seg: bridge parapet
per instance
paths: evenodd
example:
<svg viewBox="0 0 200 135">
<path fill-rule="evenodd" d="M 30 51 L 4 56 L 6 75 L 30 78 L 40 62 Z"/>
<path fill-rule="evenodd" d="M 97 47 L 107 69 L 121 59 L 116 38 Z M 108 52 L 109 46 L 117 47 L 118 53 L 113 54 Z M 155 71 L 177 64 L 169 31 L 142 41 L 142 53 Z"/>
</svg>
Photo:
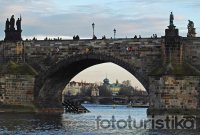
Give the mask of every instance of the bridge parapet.
<svg viewBox="0 0 200 135">
<path fill-rule="evenodd" d="M 55 93 L 53 89 L 55 87 L 50 85 L 53 81 L 59 78 L 58 76 L 54 76 L 52 80 L 47 77 L 46 79 L 44 74 L 50 75 L 48 74 L 52 72 L 56 72 L 64 67 L 73 63 L 79 61 L 90 59 L 94 59 L 100 62 L 112 62 L 121 66 L 137 77 L 145 87 L 148 91 L 149 86 L 148 77 L 149 73 L 154 69 L 162 65 L 163 57 L 162 46 L 164 45 L 165 39 L 163 38 L 151 39 L 145 38 L 147 39 L 127 39 L 105 40 L 84 40 L 74 41 L 70 40 L 56 41 L 25 41 L 21 42 L 21 49 L 16 43 L 12 42 L 0 42 L 0 55 L 2 56 L 0 62 L 2 63 L 7 61 L 12 60 L 16 62 L 25 62 L 31 65 L 39 72 L 43 79 L 36 80 L 36 82 L 42 83 L 41 85 L 35 84 L 35 100 L 46 98 L 44 104 L 48 103 L 49 99 L 51 99 L 51 96 L 56 95 L 55 100 L 59 102 L 57 99 L 60 95 Z M 200 38 L 182 38 L 183 52 L 184 61 L 199 69 L 200 65 L 199 57 L 200 43 Z M 58 83 L 56 87 L 64 86 L 66 80 L 70 79 L 72 77 L 77 73 L 72 73 L 69 78 L 65 79 L 60 84 Z M 45 90 L 52 91 L 50 95 L 45 95 Z M 43 95 L 39 98 L 36 97 L 42 94 Z M 71 72 L 71 68 L 66 68 L 69 69 Z M 52 105 L 47 106 L 50 108 Z M 88 65 L 85 65 L 85 69 Z M 51 90 L 50 86 L 53 88 Z"/>
<path fill-rule="evenodd" d="M 47 70 L 52 64 L 57 62 L 68 57 L 74 56 L 79 54 L 83 55 L 84 54 L 93 53 L 113 56 L 119 59 L 130 63 L 143 72 L 150 72 L 157 64 L 161 62 L 161 42 L 164 40 L 160 38 L 156 39 L 145 38 L 143 39 L 126 39 L 104 40 L 83 40 L 75 41 L 71 40 L 55 41 L 23 41 L 24 51 L 21 55 L 27 63 L 39 63 L 41 70 Z M 16 61 L 15 56 L 16 58 L 16 44 L 11 42 L 9 43 L 2 42 L 0 46 L 3 53 L 3 58 L 7 60 L 11 60 Z"/>
</svg>

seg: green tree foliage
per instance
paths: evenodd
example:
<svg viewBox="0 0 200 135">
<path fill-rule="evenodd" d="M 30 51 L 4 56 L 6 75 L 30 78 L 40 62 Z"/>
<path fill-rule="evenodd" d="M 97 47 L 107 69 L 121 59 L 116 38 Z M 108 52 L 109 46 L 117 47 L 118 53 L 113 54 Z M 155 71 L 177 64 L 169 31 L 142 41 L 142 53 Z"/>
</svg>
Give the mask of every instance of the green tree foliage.
<svg viewBox="0 0 200 135">
<path fill-rule="evenodd" d="M 126 86 L 128 87 L 123 87 L 120 89 L 118 94 L 122 96 L 132 96 L 134 95 L 137 96 L 135 95 L 139 96 L 143 95 L 147 95 L 147 92 L 145 91 L 141 91 L 136 89 L 131 86 Z"/>
<path fill-rule="evenodd" d="M 84 86 L 80 89 L 80 95 L 83 96 L 91 96 L 92 87 L 88 87 Z"/>
<path fill-rule="evenodd" d="M 99 95 L 102 96 L 112 96 L 112 92 L 108 86 L 106 85 L 101 85 L 103 86 L 99 86 Z"/>
</svg>

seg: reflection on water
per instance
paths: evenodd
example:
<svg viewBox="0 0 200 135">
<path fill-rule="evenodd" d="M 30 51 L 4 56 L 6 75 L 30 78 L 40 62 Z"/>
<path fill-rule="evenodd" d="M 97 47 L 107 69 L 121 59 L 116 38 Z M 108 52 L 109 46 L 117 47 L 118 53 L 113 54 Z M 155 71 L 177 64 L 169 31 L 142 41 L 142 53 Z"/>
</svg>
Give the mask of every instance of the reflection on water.
<svg viewBox="0 0 200 135">
<path fill-rule="evenodd" d="M 122 130 L 116 129 L 97 129 L 97 125 L 96 120 L 97 116 L 101 115 L 101 118 L 110 120 L 113 115 L 114 115 L 116 119 L 126 119 L 129 115 L 133 118 L 140 119 L 147 119 L 146 112 L 146 108 L 128 108 L 125 106 L 115 106 L 115 108 L 111 105 L 96 105 L 88 104 L 84 106 L 89 109 L 92 113 L 80 114 L 72 114 L 68 113 L 60 115 L 34 114 L 11 114 L 13 113 L 5 114 L 0 114 L 0 134 L 15 134 L 19 135 L 23 134 L 44 135 L 65 134 L 69 135 L 73 134 L 78 135 L 82 134 L 86 135 L 107 134 L 121 134 L 126 135 L 124 134 L 137 135 L 150 135 L 148 134 L 155 135 L 176 134 L 191 135 L 200 134 L 200 132 L 194 131 L 180 131 L 181 130 L 175 131 L 153 131 L 141 129 L 120 129 Z"/>
<path fill-rule="evenodd" d="M 52 131 L 55 133 L 61 133 L 60 129 L 62 129 L 62 125 L 61 120 L 62 122 L 62 116 L 57 115 L 53 115 L 29 114 L 22 114 L 10 113 L 8 114 L 0 114 L 0 134 L 40 134 L 48 134 L 52 132 Z"/>
</svg>

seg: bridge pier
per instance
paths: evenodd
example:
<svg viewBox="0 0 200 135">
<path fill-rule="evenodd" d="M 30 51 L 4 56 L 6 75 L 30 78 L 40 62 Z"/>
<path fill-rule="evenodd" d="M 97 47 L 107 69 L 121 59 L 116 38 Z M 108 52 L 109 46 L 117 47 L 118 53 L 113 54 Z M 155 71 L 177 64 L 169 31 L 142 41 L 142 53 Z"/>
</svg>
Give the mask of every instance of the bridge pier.
<svg viewBox="0 0 200 135">
<path fill-rule="evenodd" d="M 200 116 L 199 100 L 200 84 L 200 76 L 198 76 L 198 73 L 195 73 L 196 76 L 181 76 L 175 75 L 151 76 L 149 77 L 150 91 L 149 89 L 150 105 L 147 114 L 152 115 L 162 115 L 166 114 L 171 115 L 196 115 Z"/>
<path fill-rule="evenodd" d="M 169 108 L 163 109 L 158 109 L 148 108 L 147 111 L 147 115 L 193 115 L 199 118 L 200 116 L 200 109 L 179 109 L 181 108 L 174 109 L 176 108 L 172 109 L 167 109 Z"/>
<path fill-rule="evenodd" d="M 38 108 L 36 111 L 36 113 L 62 113 L 60 114 L 64 113 L 64 108 Z"/>
<path fill-rule="evenodd" d="M 64 113 L 64 107 L 63 107 L 61 102 L 60 102 L 56 99 L 36 99 L 35 102 L 36 109 L 35 110 L 36 113 Z"/>
</svg>

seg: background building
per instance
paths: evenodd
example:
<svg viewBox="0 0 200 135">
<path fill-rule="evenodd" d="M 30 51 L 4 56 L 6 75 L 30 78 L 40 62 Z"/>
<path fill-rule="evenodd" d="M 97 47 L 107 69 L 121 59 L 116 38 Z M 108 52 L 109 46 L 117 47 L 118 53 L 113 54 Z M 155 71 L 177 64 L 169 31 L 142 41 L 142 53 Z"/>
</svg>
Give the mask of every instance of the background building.
<svg viewBox="0 0 200 135">
<path fill-rule="evenodd" d="M 63 95 L 73 96 L 72 95 L 74 96 L 77 95 L 81 93 L 81 90 L 84 86 L 84 88 L 88 88 L 94 85 L 93 83 L 79 82 L 71 81 L 73 82 L 68 83 L 64 89 L 63 91 Z"/>
</svg>

